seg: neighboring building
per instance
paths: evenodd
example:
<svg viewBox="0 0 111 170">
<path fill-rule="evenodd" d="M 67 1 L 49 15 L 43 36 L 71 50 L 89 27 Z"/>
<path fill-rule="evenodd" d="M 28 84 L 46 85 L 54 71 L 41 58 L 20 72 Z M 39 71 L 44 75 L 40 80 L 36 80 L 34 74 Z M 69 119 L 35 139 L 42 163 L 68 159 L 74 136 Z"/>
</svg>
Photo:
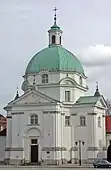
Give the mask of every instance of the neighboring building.
<svg viewBox="0 0 111 170">
<path fill-rule="evenodd" d="M 6 129 L 7 122 L 6 118 L 2 115 L 0 113 L 0 131 L 4 131 L 2 130 Z"/>
<path fill-rule="evenodd" d="M 107 145 L 108 147 L 111 143 L 111 115 L 107 115 L 106 118 L 106 133 L 107 141 Z"/>
<path fill-rule="evenodd" d="M 107 115 L 106 118 L 106 134 L 107 148 L 108 148 L 107 151 L 107 157 L 108 161 L 111 161 L 111 115 Z"/>
<path fill-rule="evenodd" d="M 5 154 L 6 140 L 6 128 L 1 131 L 0 132 L 0 162 L 4 162 Z"/>
<path fill-rule="evenodd" d="M 107 104 L 108 108 L 107 109 L 107 113 L 105 114 L 110 115 L 111 115 L 111 100 L 110 102 L 107 98 Z"/>
<path fill-rule="evenodd" d="M 4 118 L 4 116 L 0 114 L 0 162 L 3 162 L 5 157 L 5 153 L 6 141 L 6 132 L 7 120 L 5 116 Z"/>
<path fill-rule="evenodd" d="M 45 164 L 59 164 L 64 163 L 70 161 L 74 163 L 78 162 L 79 152 L 79 148 L 80 141 L 85 145 L 81 145 L 82 153 L 82 161 L 86 163 L 93 160 L 97 157 L 98 152 L 103 151 L 106 146 L 105 114 L 106 113 L 107 105 L 105 100 L 103 96 L 99 94 L 98 85 L 95 94 L 91 96 L 87 96 L 88 87 L 87 84 L 87 78 L 84 72 L 84 70 L 79 60 L 69 51 L 62 46 L 62 31 L 56 23 L 56 15 L 54 19 L 54 24 L 48 32 L 49 34 L 49 42 L 48 47 L 42 50 L 36 54 L 31 60 L 28 65 L 24 76 L 24 80 L 22 85 L 22 89 L 25 93 L 21 96 L 17 95 L 15 99 L 9 103 L 5 108 L 7 112 L 7 133 L 5 153 L 5 161 L 15 164 L 17 159 L 21 162 L 23 160 L 28 163 L 33 162 L 38 162 L 43 160 Z"/>
</svg>

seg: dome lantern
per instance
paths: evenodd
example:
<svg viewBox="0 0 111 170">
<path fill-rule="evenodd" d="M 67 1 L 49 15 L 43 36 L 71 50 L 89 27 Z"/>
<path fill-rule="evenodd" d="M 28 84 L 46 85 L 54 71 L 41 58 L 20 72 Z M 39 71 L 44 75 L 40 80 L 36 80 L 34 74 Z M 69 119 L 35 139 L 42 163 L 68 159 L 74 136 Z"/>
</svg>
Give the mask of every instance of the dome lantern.
<svg viewBox="0 0 111 170">
<path fill-rule="evenodd" d="M 57 17 L 56 12 L 58 9 L 55 7 L 53 11 L 55 12 L 54 17 L 54 24 L 50 29 L 48 32 L 49 34 L 49 47 L 52 45 L 61 45 L 61 37 L 63 32 L 57 24 L 56 21 L 57 21 Z"/>
</svg>

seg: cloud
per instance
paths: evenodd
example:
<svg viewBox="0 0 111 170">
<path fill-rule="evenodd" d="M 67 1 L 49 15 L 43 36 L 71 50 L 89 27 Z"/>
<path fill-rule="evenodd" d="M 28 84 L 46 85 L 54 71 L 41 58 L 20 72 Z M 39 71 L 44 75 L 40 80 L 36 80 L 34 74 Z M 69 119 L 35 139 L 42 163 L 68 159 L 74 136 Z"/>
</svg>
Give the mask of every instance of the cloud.
<svg viewBox="0 0 111 170">
<path fill-rule="evenodd" d="M 96 81 L 99 81 L 99 85 L 100 93 L 104 95 L 107 98 L 111 99 L 110 94 L 108 89 L 110 89 L 111 83 L 110 77 L 111 69 L 111 46 L 100 45 L 96 45 L 94 46 L 90 46 L 82 49 L 76 53 L 82 63 L 83 63 L 85 72 L 87 77 L 88 77 L 87 81 L 89 88 L 89 94 L 94 94 L 96 86 Z"/>
<path fill-rule="evenodd" d="M 90 46 L 86 48 L 83 48 L 78 54 L 80 59 L 86 67 L 95 67 L 102 66 L 102 67 L 107 65 L 111 65 L 111 46 L 97 45 L 95 46 Z"/>
</svg>

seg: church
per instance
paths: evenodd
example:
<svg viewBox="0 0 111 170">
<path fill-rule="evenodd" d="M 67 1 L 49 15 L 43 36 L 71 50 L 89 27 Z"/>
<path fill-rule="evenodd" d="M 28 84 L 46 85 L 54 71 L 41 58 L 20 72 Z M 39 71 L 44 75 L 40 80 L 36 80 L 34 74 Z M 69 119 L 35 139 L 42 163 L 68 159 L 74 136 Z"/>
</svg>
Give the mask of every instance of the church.
<svg viewBox="0 0 111 170">
<path fill-rule="evenodd" d="M 62 46 L 62 37 L 63 31 L 57 24 L 56 9 L 55 11 L 54 22 L 52 26 L 48 31 L 49 41 L 48 46 L 35 54 L 27 65 L 23 79 L 24 79 L 22 85 L 23 94 L 19 97 L 18 90 L 15 99 L 8 103 L 4 108 L 7 112 L 7 131 L 5 153 L 5 161 L 10 164 L 15 164 L 18 159 L 19 162 L 23 161 L 26 163 L 38 163 L 42 161 L 45 164 L 62 164 L 70 162 L 71 163 L 87 163 L 93 161 L 97 156 L 99 151 L 106 152 L 106 141 L 105 118 L 107 104 L 104 98 L 100 93 L 97 85 L 95 93 L 89 96 L 87 93 L 88 92 L 87 77 L 79 59 L 74 54 Z"/>
</svg>

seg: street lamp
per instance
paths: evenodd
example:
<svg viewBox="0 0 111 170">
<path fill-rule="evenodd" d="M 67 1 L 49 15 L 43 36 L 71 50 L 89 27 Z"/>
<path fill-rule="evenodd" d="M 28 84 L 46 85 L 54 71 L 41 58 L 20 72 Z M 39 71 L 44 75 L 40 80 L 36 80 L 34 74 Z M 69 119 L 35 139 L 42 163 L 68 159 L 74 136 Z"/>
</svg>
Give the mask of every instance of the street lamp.
<svg viewBox="0 0 111 170">
<path fill-rule="evenodd" d="M 83 141 L 79 141 L 81 140 L 75 142 L 75 144 L 80 146 L 78 147 L 79 149 L 79 164 L 81 167 L 81 145 L 84 145 L 86 143 Z"/>
</svg>

